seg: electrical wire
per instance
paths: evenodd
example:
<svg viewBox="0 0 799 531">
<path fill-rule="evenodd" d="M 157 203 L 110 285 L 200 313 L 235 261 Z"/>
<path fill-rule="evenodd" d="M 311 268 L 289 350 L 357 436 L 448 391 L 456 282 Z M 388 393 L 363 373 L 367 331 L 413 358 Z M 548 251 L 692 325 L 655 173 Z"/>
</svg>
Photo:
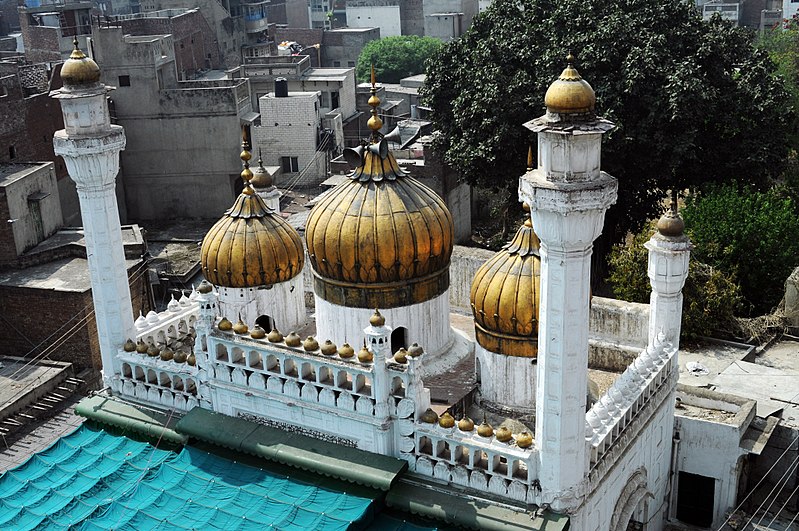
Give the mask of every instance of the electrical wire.
<svg viewBox="0 0 799 531">
<path fill-rule="evenodd" d="M 763 507 L 768 500 L 771 499 L 771 501 L 764 511 L 764 513 L 758 521 L 756 525 L 760 525 L 768 513 L 774 503 L 787 485 L 788 480 L 790 475 L 796 470 L 796 466 L 799 461 L 799 455 L 797 455 L 793 462 L 788 466 L 782 476 L 777 481 L 769 492 L 764 500 L 753 513 L 751 517 L 744 526 L 744 529 L 752 522 L 757 514 Z M 774 492 L 782 483 L 782 485 L 776 493 Z"/>
</svg>

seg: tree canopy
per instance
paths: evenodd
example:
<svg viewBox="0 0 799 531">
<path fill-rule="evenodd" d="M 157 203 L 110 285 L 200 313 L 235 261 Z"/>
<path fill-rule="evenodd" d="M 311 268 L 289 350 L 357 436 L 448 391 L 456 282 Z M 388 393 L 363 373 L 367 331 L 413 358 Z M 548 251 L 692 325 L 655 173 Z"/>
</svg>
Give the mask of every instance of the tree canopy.
<svg viewBox="0 0 799 531">
<path fill-rule="evenodd" d="M 441 41 L 436 38 L 412 36 L 392 36 L 370 41 L 363 48 L 357 62 L 356 71 L 356 77 L 361 81 L 368 81 L 370 77 L 370 67 L 374 64 L 377 80 L 386 83 L 398 83 L 402 78 L 422 73 L 424 72 L 425 61 L 435 53 L 441 46 Z"/>
<path fill-rule="evenodd" d="M 760 188 L 782 172 L 788 150 L 788 135 L 793 123 L 790 99 L 766 52 L 754 48 L 749 34 L 717 18 L 703 22 L 690 2 L 675 0 L 495 0 L 487 11 L 477 16 L 464 36 L 443 46 L 428 63 L 426 83 L 422 91 L 438 129 L 445 159 L 472 183 L 512 188 L 525 170 L 527 149 L 536 138 L 521 124 L 544 113 L 543 98 L 547 88 L 565 66 L 565 55 L 571 50 L 577 57 L 577 68 L 597 93 L 597 114 L 615 122 L 618 127 L 604 138 L 602 168 L 619 179 L 619 201 L 609 213 L 605 234 L 617 239 L 659 213 L 664 192 L 671 188 L 685 189 L 736 179 Z"/>
</svg>

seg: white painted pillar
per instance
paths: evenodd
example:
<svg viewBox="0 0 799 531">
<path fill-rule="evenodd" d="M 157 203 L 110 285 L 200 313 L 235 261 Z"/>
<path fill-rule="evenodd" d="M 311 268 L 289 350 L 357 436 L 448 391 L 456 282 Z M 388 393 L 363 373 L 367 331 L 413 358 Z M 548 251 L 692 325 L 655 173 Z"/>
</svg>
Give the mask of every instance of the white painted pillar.
<svg viewBox="0 0 799 531">
<path fill-rule="evenodd" d="M 652 288 L 650 299 L 650 310 L 648 343 L 651 347 L 660 332 L 664 334 L 663 342 L 671 343 L 677 350 L 679 346 L 683 300 L 682 290 L 688 273 L 691 243 L 687 236 L 682 233 L 683 222 L 675 212 L 669 212 L 662 217 L 658 224 L 658 230 L 645 245 L 649 252 L 648 261 L 648 274 Z"/>
<path fill-rule="evenodd" d="M 588 336 L 590 293 L 590 266 L 593 242 L 602 231 L 606 209 L 616 201 L 617 180 L 599 169 L 601 135 L 613 125 L 601 119 L 582 120 L 578 127 L 569 127 L 569 115 L 560 116 L 555 123 L 549 114 L 527 125 L 539 134 L 538 159 L 541 165 L 520 178 L 519 197 L 530 205 L 533 224 L 541 242 L 541 291 L 537 374 L 535 439 L 539 454 L 539 478 L 542 488 L 542 500 L 558 511 L 569 511 L 579 506 L 583 479 L 587 473 L 588 457 L 585 435 L 585 420 L 588 374 Z"/>
<path fill-rule="evenodd" d="M 385 324 L 385 318 L 376 311 L 370 320 L 370 325 L 363 330 L 368 348 L 372 351 L 374 368 L 373 375 L 375 379 L 372 383 L 375 402 L 375 418 L 382 423 L 377 427 L 375 435 L 375 447 L 372 451 L 384 455 L 395 455 L 393 424 L 389 422 L 390 412 L 389 402 L 391 384 L 387 370 L 386 363 L 391 358 L 390 339 L 392 328 Z"/>
<path fill-rule="evenodd" d="M 121 126 L 111 125 L 106 100 L 107 88 L 99 83 L 88 86 L 67 86 L 53 94 L 60 101 L 66 129 L 54 133 L 55 154 L 63 156 L 70 176 L 76 183 L 84 229 L 92 291 L 102 362 L 103 381 L 107 386 L 118 369 L 115 364 L 115 356 L 127 338 L 134 338 L 135 332 L 130 291 L 115 190 L 115 179 L 119 169 L 119 154 L 125 145 L 125 136 Z"/>
</svg>

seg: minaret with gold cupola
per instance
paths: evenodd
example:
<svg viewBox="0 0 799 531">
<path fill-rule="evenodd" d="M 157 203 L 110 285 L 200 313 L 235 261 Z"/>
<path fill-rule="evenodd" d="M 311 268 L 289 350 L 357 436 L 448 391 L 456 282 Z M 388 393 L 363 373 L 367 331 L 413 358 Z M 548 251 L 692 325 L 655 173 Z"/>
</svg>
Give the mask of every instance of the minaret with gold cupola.
<svg viewBox="0 0 799 531">
<path fill-rule="evenodd" d="M 345 157 L 355 169 L 348 175 L 349 179 L 331 190 L 311 211 L 306 226 L 305 238 L 313 271 L 317 333 L 322 337 L 329 337 L 336 343 L 358 344 L 362 336 L 361 323 L 367 322 L 376 307 L 393 326 L 389 347 L 392 353 L 414 341 L 424 345 L 429 357 L 445 352 L 455 339 L 449 324 L 449 267 L 453 246 L 453 224 L 451 215 L 441 198 L 434 191 L 406 174 L 397 163 L 381 130 L 383 124 L 378 114 L 379 99 L 377 95 L 373 68 L 371 96 L 368 102 L 372 109 L 368 124 L 372 135 L 358 147 L 345 150 Z"/>
<path fill-rule="evenodd" d="M 119 167 L 119 154 L 125 146 L 125 135 L 122 127 L 111 124 L 106 94 L 113 88 L 100 84 L 100 70 L 97 64 L 80 50 L 75 38 L 75 48 L 60 71 L 64 87 L 50 93 L 61 105 L 65 129 L 56 132 L 53 140 L 55 153 L 63 157 L 70 177 L 76 183 L 85 238 L 95 316 L 98 333 L 104 385 L 110 385 L 113 376 L 117 371 L 115 356 L 127 339 L 134 337 L 135 331 L 130 292 L 115 187 L 115 182 Z"/>
<path fill-rule="evenodd" d="M 542 489 L 541 499 L 557 511 L 571 511 L 579 505 L 588 462 L 585 434 L 586 393 L 588 378 L 588 340 L 591 258 L 593 241 L 601 234 L 606 210 L 616 201 L 618 181 L 600 169 L 602 135 L 614 126 L 595 114 L 595 93 L 574 67 L 574 59 L 570 54 L 567 66 L 545 94 L 546 114 L 524 125 L 538 134 L 538 167 L 520 178 L 519 197 L 530 205 L 532 222 L 540 241 L 541 266 L 535 434 L 536 445 L 539 450 L 539 478 Z"/>
</svg>

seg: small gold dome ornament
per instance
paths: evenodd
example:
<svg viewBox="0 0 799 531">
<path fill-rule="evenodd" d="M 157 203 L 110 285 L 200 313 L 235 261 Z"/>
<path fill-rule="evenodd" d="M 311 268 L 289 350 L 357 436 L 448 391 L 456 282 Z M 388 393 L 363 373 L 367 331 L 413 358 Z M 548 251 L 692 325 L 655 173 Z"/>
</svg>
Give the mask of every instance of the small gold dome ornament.
<svg viewBox="0 0 799 531">
<path fill-rule="evenodd" d="M 186 363 L 188 359 L 188 355 L 186 351 L 180 350 L 174 353 L 173 361 L 176 363 Z"/>
<path fill-rule="evenodd" d="M 494 431 L 492 425 L 488 424 L 485 418 L 484 418 L 483 422 L 478 426 L 477 431 L 478 435 L 486 438 L 490 437 L 494 435 Z"/>
<path fill-rule="evenodd" d="M 458 422 L 458 430 L 465 432 L 470 432 L 474 429 L 475 425 L 472 419 L 465 416 Z"/>
<path fill-rule="evenodd" d="M 511 441 L 513 437 L 510 429 L 505 426 L 500 426 L 496 431 L 495 435 L 497 440 L 501 442 L 507 442 Z"/>
<path fill-rule="evenodd" d="M 187 356 L 187 360 L 186 361 L 189 366 L 196 366 L 196 357 L 194 353 L 192 352 Z"/>
<path fill-rule="evenodd" d="M 455 420 L 453 416 L 447 411 L 440 417 L 438 423 L 440 427 L 447 429 L 453 428 L 455 425 Z"/>
<path fill-rule="evenodd" d="M 263 328 L 256 324 L 250 332 L 250 336 L 254 339 L 262 339 L 266 337 L 266 332 Z"/>
<path fill-rule="evenodd" d="M 199 293 L 206 294 L 210 293 L 213 291 L 213 287 L 207 280 L 203 280 L 200 284 L 197 290 Z"/>
<path fill-rule="evenodd" d="M 380 314 L 379 310 L 376 308 L 374 314 L 370 317 L 369 322 L 371 326 L 376 327 L 380 327 L 384 326 L 386 321 L 384 316 Z"/>
<path fill-rule="evenodd" d="M 670 208 L 661 216 L 657 223 L 657 229 L 660 235 L 671 238 L 679 238 L 684 235 L 685 223 L 679 213 L 677 204 L 678 196 L 676 188 L 672 193 Z"/>
<path fill-rule="evenodd" d="M 438 422 L 438 415 L 429 407 L 419 418 L 420 422 L 431 424 Z"/>
<path fill-rule="evenodd" d="M 414 343 L 408 348 L 408 353 L 410 357 L 415 358 L 421 356 L 424 352 L 423 348 L 416 343 Z"/>
<path fill-rule="evenodd" d="M 227 332 L 233 329 L 233 325 L 232 322 L 225 317 L 223 317 L 218 324 L 217 328 L 221 331 Z"/>
<path fill-rule="evenodd" d="M 242 335 L 247 334 L 249 329 L 248 327 L 243 321 L 240 315 L 239 314 L 239 319 L 235 325 L 233 327 L 233 331 L 237 334 Z"/>
<path fill-rule="evenodd" d="M 252 177 L 250 180 L 250 184 L 257 189 L 265 189 L 273 186 L 273 177 L 263 165 L 263 163 L 259 149 L 258 167 L 252 172 Z"/>
<path fill-rule="evenodd" d="M 292 347 L 298 347 L 301 345 L 302 341 L 299 335 L 295 331 L 291 331 L 285 339 L 286 345 Z"/>
<path fill-rule="evenodd" d="M 278 343 L 283 341 L 283 335 L 275 328 L 273 328 L 269 333 L 267 336 L 267 340 L 272 343 Z"/>
<path fill-rule="evenodd" d="M 321 353 L 326 356 L 331 356 L 336 354 L 337 350 L 336 346 L 332 341 L 328 339 L 322 344 L 321 349 Z"/>
<path fill-rule="evenodd" d="M 528 432 L 525 431 L 516 436 L 516 443 L 517 447 L 522 448 L 527 448 L 531 446 L 533 441 L 532 435 Z"/>
<path fill-rule="evenodd" d="M 160 359 L 163 361 L 168 361 L 172 360 L 175 354 L 169 347 L 165 347 L 160 353 Z"/>
<path fill-rule="evenodd" d="M 357 355 L 358 359 L 361 363 L 372 363 L 374 358 L 373 353 L 369 350 L 364 342 L 363 346 L 359 351 Z"/>
<path fill-rule="evenodd" d="M 573 115 L 592 114 L 595 110 L 596 98 L 595 92 L 588 82 L 584 80 L 574 66 L 575 58 L 570 53 L 567 57 L 567 66 L 556 81 L 551 84 L 545 95 L 545 104 L 549 113 Z"/>
<path fill-rule="evenodd" d="M 73 40 L 74 49 L 67 61 L 63 64 L 60 74 L 65 87 L 83 87 L 95 85 L 100 82 L 100 69 L 96 62 L 84 54 L 79 47 L 77 36 Z"/>
<path fill-rule="evenodd" d="M 146 354 L 148 350 L 148 345 L 141 339 L 138 340 L 136 347 L 136 352 L 140 354 Z"/>
<path fill-rule="evenodd" d="M 124 344 L 122 349 L 126 352 L 132 352 L 136 351 L 137 347 L 135 343 L 131 340 L 133 339 L 128 338 Z"/>
<path fill-rule="evenodd" d="M 405 348 L 400 348 L 394 355 L 393 357 L 394 361 L 398 363 L 403 364 L 407 363 L 407 359 L 408 353 Z"/>
<path fill-rule="evenodd" d="M 158 357 L 160 354 L 160 349 L 154 344 L 152 344 L 148 347 L 147 354 L 150 357 Z"/>
<path fill-rule="evenodd" d="M 345 342 L 338 350 L 339 357 L 343 359 L 347 359 L 352 358 L 355 354 L 354 350 L 349 344 Z"/>
<path fill-rule="evenodd" d="M 319 344 L 317 340 L 312 336 L 308 336 L 303 343 L 303 349 L 307 352 L 311 352 L 315 351 L 319 349 Z"/>
</svg>

